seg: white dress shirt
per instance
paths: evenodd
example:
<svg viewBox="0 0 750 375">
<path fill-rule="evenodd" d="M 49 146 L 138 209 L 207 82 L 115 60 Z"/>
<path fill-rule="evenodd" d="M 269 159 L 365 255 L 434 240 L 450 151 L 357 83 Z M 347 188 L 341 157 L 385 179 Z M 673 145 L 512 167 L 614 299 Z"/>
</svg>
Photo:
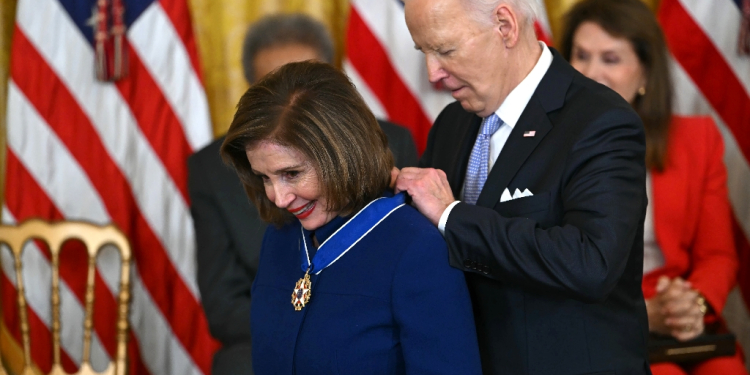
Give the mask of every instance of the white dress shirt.
<svg viewBox="0 0 750 375">
<path fill-rule="evenodd" d="M 644 258 L 643 273 L 644 275 L 663 266 L 665 262 L 663 254 L 657 242 L 655 230 L 653 200 L 653 191 L 651 181 L 651 173 L 647 173 L 646 183 L 648 202 L 644 225 Z"/>
<path fill-rule="evenodd" d="M 511 132 L 518 121 L 533 94 L 552 63 L 552 55 L 549 49 L 541 40 L 539 43 L 542 47 L 542 53 L 540 57 L 532 70 L 508 95 L 501 105 L 495 112 L 503 123 L 490 139 L 490 149 L 489 166 L 488 171 L 490 171 L 494 165 Z M 438 225 L 440 232 L 444 234 L 446 223 L 451 210 L 460 201 L 456 200 L 445 209 L 440 218 Z M 460 196 L 463 198 L 463 186 Z"/>
</svg>

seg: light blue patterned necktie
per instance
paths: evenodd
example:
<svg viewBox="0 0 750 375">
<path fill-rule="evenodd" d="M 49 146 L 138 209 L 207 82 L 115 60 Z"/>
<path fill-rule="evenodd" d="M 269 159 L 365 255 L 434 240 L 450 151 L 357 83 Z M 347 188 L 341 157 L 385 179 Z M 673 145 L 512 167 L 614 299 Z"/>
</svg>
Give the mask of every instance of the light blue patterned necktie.
<svg viewBox="0 0 750 375">
<path fill-rule="evenodd" d="M 464 189 L 464 202 L 475 205 L 477 201 L 488 175 L 489 163 L 490 140 L 492 136 L 499 128 L 503 121 L 494 113 L 483 119 L 481 127 L 470 156 L 470 158 L 466 174 L 466 179 Z"/>
</svg>

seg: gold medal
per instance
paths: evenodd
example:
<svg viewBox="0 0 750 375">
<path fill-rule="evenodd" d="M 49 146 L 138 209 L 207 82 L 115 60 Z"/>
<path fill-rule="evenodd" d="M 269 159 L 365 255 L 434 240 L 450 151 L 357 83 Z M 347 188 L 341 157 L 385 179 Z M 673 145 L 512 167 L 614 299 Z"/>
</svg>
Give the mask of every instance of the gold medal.
<svg viewBox="0 0 750 375">
<path fill-rule="evenodd" d="M 311 293 L 311 283 L 308 269 L 305 273 L 304 277 L 298 280 L 296 284 L 292 294 L 292 298 L 291 302 L 294 307 L 295 311 L 299 311 L 308 304 L 310 299 Z"/>
</svg>

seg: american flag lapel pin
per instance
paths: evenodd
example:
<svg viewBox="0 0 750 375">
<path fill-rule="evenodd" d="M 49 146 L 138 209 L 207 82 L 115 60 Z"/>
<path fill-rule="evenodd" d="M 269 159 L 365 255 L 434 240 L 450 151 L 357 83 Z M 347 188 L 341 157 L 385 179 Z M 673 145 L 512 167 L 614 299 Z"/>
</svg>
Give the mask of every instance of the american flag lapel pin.
<svg viewBox="0 0 750 375">
<path fill-rule="evenodd" d="M 523 137 L 534 137 L 536 132 L 537 131 L 532 130 L 531 131 L 527 131 L 523 133 Z"/>
</svg>

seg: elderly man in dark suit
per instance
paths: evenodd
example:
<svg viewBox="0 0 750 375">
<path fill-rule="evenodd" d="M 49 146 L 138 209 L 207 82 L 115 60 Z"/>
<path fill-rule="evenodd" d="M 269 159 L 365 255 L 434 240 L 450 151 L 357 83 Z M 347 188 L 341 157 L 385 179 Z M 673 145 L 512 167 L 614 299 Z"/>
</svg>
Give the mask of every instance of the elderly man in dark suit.
<svg viewBox="0 0 750 375">
<path fill-rule="evenodd" d="M 415 206 L 445 234 L 452 266 L 465 270 L 473 301 L 484 374 L 649 374 L 646 356 L 647 318 L 641 287 L 644 221 L 646 204 L 643 124 L 627 103 L 614 92 L 580 75 L 558 53 L 537 40 L 533 29 L 537 0 L 406 0 L 405 7 L 406 21 L 417 49 L 424 53 L 430 80 L 448 87 L 457 101 L 447 106 L 434 123 L 419 168 L 404 168 L 396 179 L 396 189 L 410 193 Z"/>
<path fill-rule="evenodd" d="M 252 374 L 250 319 L 251 286 L 256 274 L 261 243 L 267 225 L 259 219 L 257 210 L 250 204 L 237 176 L 231 169 L 223 164 L 219 154 L 223 136 L 189 158 L 189 191 L 197 241 L 198 271 L 198 285 L 211 332 L 224 345 L 214 356 L 212 371 L 213 375 Z M 289 62 L 313 59 L 331 63 L 333 59 L 333 43 L 325 27 L 309 17 L 297 14 L 269 16 L 252 25 L 246 35 L 243 47 L 243 67 L 246 79 L 251 83 L 280 66 Z M 381 120 L 380 124 L 387 136 L 398 167 L 413 166 L 417 163 L 416 148 L 408 130 Z"/>
</svg>

